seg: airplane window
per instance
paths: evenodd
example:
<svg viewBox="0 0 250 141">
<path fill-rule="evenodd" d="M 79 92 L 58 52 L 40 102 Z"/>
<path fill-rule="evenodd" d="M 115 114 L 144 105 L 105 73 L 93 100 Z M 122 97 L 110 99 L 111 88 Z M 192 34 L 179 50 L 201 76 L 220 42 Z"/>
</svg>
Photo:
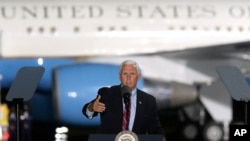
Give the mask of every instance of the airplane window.
<svg viewBox="0 0 250 141">
<path fill-rule="evenodd" d="M 55 27 L 51 27 L 50 31 L 52 32 L 50 33 L 55 33 L 56 29 Z"/>
<path fill-rule="evenodd" d="M 103 31 L 103 27 L 100 26 L 98 27 L 97 28 L 98 31 Z"/>
<path fill-rule="evenodd" d="M 31 33 L 32 32 L 32 28 L 30 27 L 28 27 L 27 30 L 28 33 Z"/>
<path fill-rule="evenodd" d="M 218 27 L 217 25 L 215 28 L 216 31 L 219 31 L 220 29 L 219 25 Z"/>
<path fill-rule="evenodd" d="M 229 32 L 233 30 L 232 29 L 229 25 L 227 28 L 227 32 L 228 30 Z"/>
<path fill-rule="evenodd" d="M 197 30 L 197 27 L 195 26 L 192 27 L 193 30 Z"/>
<path fill-rule="evenodd" d="M 173 26 L 169 26 L 168 29 L 170 30 L 174 30 L 174 27 Z"/>
<path fill-rule="evenodd" d="M 110 27 L 110 31 L 114 31 L 116 29 L 113 27 L 114 26 Z"/>
<path fill-rule="evenodd" d="M 42 27 L 40 27 L 39 30 L 39 32 L 43 33 L 44 32 L 44 28 Z"/>
<path fill-rule="evenodd" d="M 127 28 L 128 27 L 124 26 L 120 28 L 124 31 L 128 30 L 127 29 Z"/>
<path fill-rule="evenodd" d="M 75 27 L 74 28 L 74 32 L 79 32 L 80 30 L 81 29 L 77 26 Z"/>
<path fill-rule="evenodd" d="M 243 27 L 239 27 L 239 31 L 242 32 L 244 30 Z"/>
<path fill-rule="evenodd" d="M 185 26 L 181 26 L 181 30 L 185 30 L 187 28 Z"/>
</svg>

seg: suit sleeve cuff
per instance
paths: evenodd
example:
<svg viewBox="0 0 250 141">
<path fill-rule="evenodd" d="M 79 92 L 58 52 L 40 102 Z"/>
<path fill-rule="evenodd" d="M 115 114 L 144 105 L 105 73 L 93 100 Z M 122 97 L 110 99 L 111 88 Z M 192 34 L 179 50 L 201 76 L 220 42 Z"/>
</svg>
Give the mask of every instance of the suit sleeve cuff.
<svg viewBox="0 0 250 141">
<path fill-rule="evenodd" d="M 88 108 L 90 104 L 89 104 L 86 109 L 86 113 L 88 117 L 89 118 L 91 118 L 89 119 L 93 118 L 93 116 L 94 112 L 91 112 Z"/>
</svg>

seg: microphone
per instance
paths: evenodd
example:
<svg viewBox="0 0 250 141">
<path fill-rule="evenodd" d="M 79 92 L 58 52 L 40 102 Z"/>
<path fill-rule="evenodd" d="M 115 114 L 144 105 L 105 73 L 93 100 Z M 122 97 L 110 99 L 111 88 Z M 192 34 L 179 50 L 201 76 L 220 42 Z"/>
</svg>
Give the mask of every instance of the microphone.
<svg viewBox="0 0 250 141">
<path fill-rule="evenodd" d="M 132 92 L 131 88 L 126 85 L 125 85 L 123 86 L 122 86 L 121 90 L 121 94 L 124 100 L 124 102 L 127 106 L 129 104 L 130 100 L 131 90 Z"/>
</svg>

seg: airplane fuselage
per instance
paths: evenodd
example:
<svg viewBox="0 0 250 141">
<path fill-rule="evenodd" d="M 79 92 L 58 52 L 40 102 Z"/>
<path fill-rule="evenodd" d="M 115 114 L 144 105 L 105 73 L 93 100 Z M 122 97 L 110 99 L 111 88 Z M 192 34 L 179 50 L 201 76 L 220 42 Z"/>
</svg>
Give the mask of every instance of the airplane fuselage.
<svg viewBox="0 0 250 141">
<path fill-rule="evenodd" d="M 248 41 L 249 39 L 249 27 L 248 23 L 250 14 L 249 7 L 245 1 L 201 1 L 197 0 L 183 1 L 160 0 L 156 1 L 145 1 L 137 0 L 132 2 L 125 0 L 113 1 L 109 0 L 104 2 L 99 0 L 89 1 L 80 1 L 76 0 L 72 1 L 56 1 L 7 1 L 2 2 L 0 9 L 0 21 L 1 51 L 0 53 L 1 57 L 72 57 L 114 55 L 124 55 L 150 53 L 154 53 L 168 51 L 174 51 L 212 46 L 214 45 Z"/>
</svg>

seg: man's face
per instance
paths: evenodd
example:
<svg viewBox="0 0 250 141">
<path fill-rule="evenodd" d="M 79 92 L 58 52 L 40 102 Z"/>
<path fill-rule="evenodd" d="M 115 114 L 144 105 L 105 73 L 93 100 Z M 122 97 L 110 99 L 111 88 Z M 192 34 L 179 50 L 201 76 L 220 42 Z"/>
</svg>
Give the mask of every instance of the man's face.
<svg viewBox="0 0 250 141">
<path fill-rule="evenodd" d="M 120 78 L 122 85 L 126 85 L 130 87 L 132 89 L 136 88 L 137 81 L 139 80 L 140 76 L 137 71 L 135 67 L 133 65 L 129 64 L 125 65 L 124 65 L 122 69 L 120 74 Z"/>
</svg>

